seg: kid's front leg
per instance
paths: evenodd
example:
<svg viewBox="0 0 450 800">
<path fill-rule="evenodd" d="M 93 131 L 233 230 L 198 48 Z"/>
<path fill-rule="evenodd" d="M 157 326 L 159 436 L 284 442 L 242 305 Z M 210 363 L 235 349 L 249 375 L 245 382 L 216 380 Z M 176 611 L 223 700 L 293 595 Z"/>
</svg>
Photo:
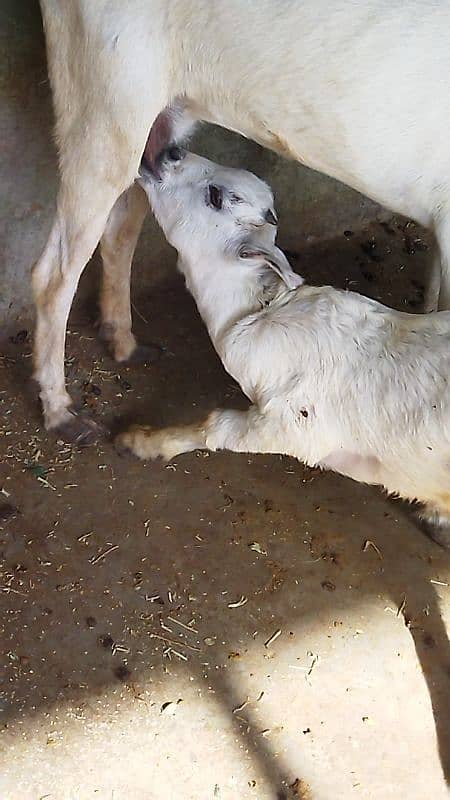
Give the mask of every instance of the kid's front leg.
<svg viewBox="0 0 450 800">
<path fill-rule="evenodd" d="M 168 461 L 180 454 L 198 449 L 217 450 L 225 449 L 235 452 L 281 452 L 276 445 L 276 437 L 268 419 L 253 406 L 246 412 L 231 410 L 216 410 L 209 415 L 205 422 L 198 425 L 170 427 L 164 429 L 156 430 L 149 426 L 134 426 L 117 437 L 116 444 L 119 450 L 129 451 L 141 459 L 161 459 Z"/>
</svg>

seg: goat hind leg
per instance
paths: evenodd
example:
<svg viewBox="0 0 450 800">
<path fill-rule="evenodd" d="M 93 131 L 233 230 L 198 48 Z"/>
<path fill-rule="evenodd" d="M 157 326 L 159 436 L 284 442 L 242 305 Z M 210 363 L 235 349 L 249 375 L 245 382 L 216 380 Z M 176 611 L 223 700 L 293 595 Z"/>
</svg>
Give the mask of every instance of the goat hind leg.
<svg viewBox="0 0 450 800">
<path fill-rule="evenodd" d="M 137 345 L 136 340 L 132 332 L 132 321 L 130 291 L 131 265 L 136 245 L 145 216 L 148 210 L 148 201 L 144 192 L 138 184 L 134 184 L 119 197 L 112 209 L 100 243 L 103 266 L 103 275 L 100 302 L 101 314 L 100 335 L 108 344 L 116 361 L 121 362 L 131 359 L 154 361 L 159 355 L 159 350 L 152 346 Z"/>
</svg>

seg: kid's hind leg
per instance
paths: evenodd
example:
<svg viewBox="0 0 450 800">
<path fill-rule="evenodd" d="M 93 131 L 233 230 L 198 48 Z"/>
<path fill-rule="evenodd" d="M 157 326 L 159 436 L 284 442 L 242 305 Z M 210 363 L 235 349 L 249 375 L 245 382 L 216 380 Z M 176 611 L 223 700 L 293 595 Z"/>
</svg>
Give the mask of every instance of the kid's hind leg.
<svg viewBox="0 0 450 800">
<path fill-rule="evenodd" d="M 211 413 L 204 423 L 199 425 L 172 427 L 156 430 L 148 426 L 134 426 L 117 437 L 116 442 L 119 451 L 128 451 L 142 459 L 154 459 L 161 458 L 167 462 L 178 455 L 198 449 L 217 450 L 225 449 L 235 452 L 250 452 L 254 453 L 273 452 L 283 452 L 282 443 L 278 438 L 274 421 L 261 414 L 253 405 L 247 412 L 217 410 Z"/>
</svg>

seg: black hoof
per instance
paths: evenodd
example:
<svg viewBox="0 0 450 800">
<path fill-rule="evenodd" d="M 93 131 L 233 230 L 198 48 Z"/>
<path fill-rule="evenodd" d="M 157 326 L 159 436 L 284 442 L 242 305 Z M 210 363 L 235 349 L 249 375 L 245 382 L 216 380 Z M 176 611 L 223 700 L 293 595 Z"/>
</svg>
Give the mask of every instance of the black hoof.
<svg viewBox="0 0 450 800">
<path fill-rule="evenodd" d="M 126 363 L 146 364 L 150 365 L 155 363 L 160 359 L 163 352 L 162 348 L 155 344 L 148 345 L 137 345 L 135 349 L 129 358 Z"/>
<path fill-rule="evenodd" d="M 92 445 L 100 438 L 104 438 L 107 433 L 106 428 L 88 417 L 82 416 L 70 411 L 71 418 L 57 427 L 53 431 L 57 438 L 71 444 L 74 444 L 80 447 L 84 447 Z"/>
</svg>

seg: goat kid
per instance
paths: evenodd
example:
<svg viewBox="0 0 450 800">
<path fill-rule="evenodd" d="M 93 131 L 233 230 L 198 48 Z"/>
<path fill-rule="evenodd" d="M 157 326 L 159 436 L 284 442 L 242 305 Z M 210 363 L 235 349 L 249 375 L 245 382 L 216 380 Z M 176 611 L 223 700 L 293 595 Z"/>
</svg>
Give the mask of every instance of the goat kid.
<svg viewBox="0 0 450 800">
<path fill-rule="evenodd" d="M 450 311 L 421 316 L 398 312 L 357 294 L 326 287 L 309 287 L 292 270 L 282 251 L 275 244 L 276 220 L 271 189 L 249 172 L 225 168 L 177 147 L 168 149 L 160 161 L 157 176 L 142 163 L 140 180 L 163 231 L 179 255 L 178 264 L 224 366 L 239 384 L 252 403 L 248 411 L 216 410 L 201 424 L 155 430 L 150 427 L 134 427 L 118 436 L 117 444 L 144 459 L 170 459 L 179 454 L 197 449 L 289 454 L 311 466 L 332 469 L 355 480 L 383 486 L 390 493 L 423 504 L 419 516 L 433 539 L 450 547 Z"/>
</svg>

